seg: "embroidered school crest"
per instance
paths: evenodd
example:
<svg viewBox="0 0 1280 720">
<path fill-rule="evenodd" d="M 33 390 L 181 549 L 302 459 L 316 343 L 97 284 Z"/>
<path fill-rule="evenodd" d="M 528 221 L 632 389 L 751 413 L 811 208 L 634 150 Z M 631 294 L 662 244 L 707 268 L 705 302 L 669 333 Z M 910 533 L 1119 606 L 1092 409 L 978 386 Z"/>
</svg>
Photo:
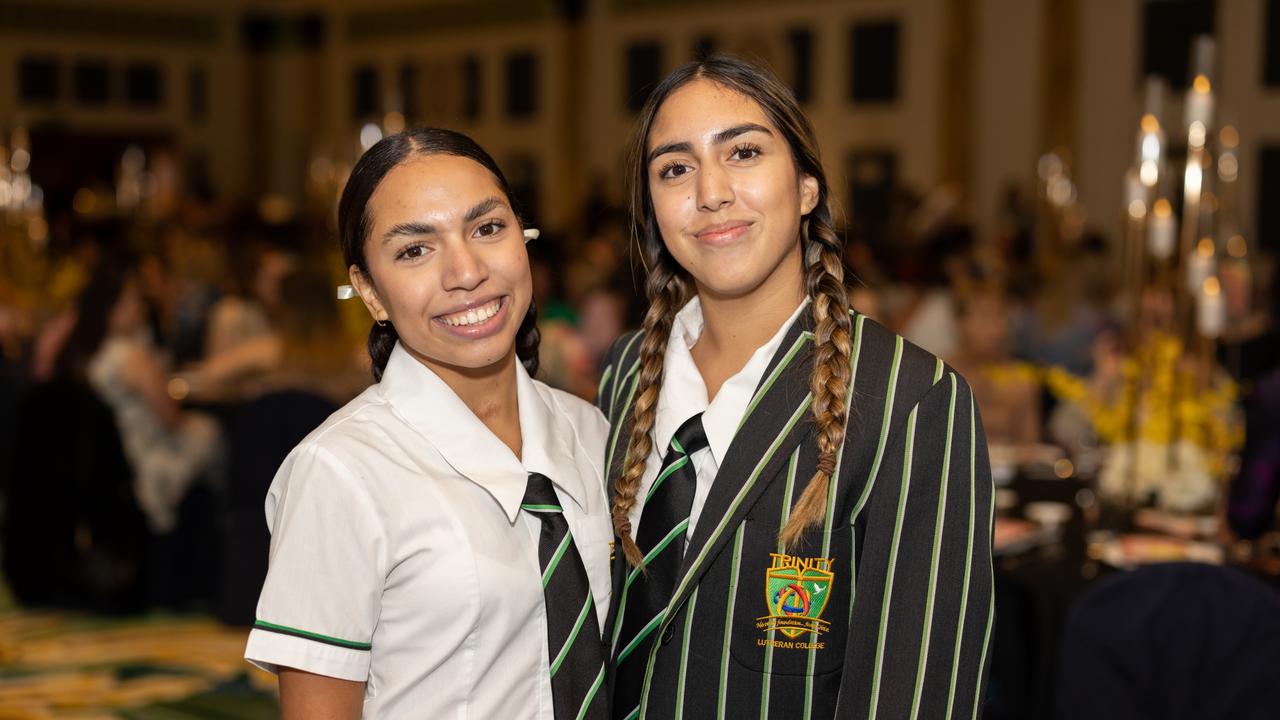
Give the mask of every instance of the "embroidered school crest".
<svg viewBox="0 0 1280 720">
<path fill-rule="evenodd" d="M 765 592 L 768 615 L 757 618 L 756 629 L 767 632 L 773 630 L 792 640 L 810 632 L 816 637 L 828 631 L 830 623 L 821 619 L 829 597 L 834 575 L 831 570 L 832 558 L 804 558 L 771 552 L 772 565 L 766 573 Z"/>
</svg>

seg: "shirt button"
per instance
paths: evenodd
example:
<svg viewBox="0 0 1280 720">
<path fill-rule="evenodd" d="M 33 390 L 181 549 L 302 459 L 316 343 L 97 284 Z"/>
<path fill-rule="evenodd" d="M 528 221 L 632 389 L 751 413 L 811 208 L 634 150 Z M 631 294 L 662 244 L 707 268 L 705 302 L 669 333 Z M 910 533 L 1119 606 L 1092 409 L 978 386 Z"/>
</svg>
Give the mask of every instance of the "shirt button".
<svg viewBox="0 0 1280 720">
<path fill-rule="evenodd" d="M 661 638 L 662 645 L 666 645 L 670 643 L 674 636 L 674 626 L 668 626 L 664 631 Z"/>
</svg>

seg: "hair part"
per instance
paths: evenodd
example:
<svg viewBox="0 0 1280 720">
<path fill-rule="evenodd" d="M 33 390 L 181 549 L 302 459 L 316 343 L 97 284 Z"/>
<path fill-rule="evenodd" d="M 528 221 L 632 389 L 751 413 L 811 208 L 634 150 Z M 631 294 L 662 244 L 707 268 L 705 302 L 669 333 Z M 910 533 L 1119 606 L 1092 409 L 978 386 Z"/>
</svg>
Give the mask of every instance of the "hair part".
<svg viewBox="0 0 1280 720">
<path fill-rule="evenodd" d="M 647 148 L 650 132 L 660 108 L 675 90 L 702 78 L 754 100 L 788 143 L 798 174 L 816 179 L 818 190 L 815 208 L 802 218 L 798 234 L 804 261 L 804 282 L 814 318 L 814 363 L 809 385 L 813 396 L 812 417 L 819 449 L 817 468 L 794 505 L 779 538 L 787 549 L 794 548 L 809 528 L 821 525 L 825 517 L 832 479 L 846 431 L 851 375 L 851 316 L 843 253 L 843 241 L 834 229 L 829 192 L 814 130 L 789 89 L 766 69 L 731 55 L 719 54 L 684 65 L 670 74 L 652 91 L 640 113 L 628 158 L 632 238 L 647 271 L 646 293 L 651 306 L 644 319 L 636 395 L 628 419 L 630 434 L 622 472 L 615 484 L 613 522 L 629 564 L 641 567 L 644 553 L 637 547 L 628 521 L 653 444 L 652 434 L 663 373 L 663 362 L 674 315 L 689 298 L 693 288 L 692 279 L 669 252 L 658 229 L 648 183 Z"/>
<path fill-rule="evenodd" d="M 469 136 L 452 130 L 430 127 L 413 127 L 384 138 L 371 147 L 356 163 L 343 190 L 338 209 L 339 241 L 346 267 L 355 266 L 372 283 L 364 250 L 373 224 L 368 203 L 387 173 L 412 158 L 436 155 L 450 155 L 473 160 L 492 174 L 505 198 L 516 213 L 519 224 L 523 227 L 518 206 L 505 176 L 493 158 Z M 374 380 L 379 382 L 399 336 L 391 322 L 374 322 L 370 328 L 368 346 Z M 540 336 L 536 321 L 536 304 L 532 302 L 517 332 L 515 347 L 517 356 L 531 376 L 537 373 Z"/>
</svg>

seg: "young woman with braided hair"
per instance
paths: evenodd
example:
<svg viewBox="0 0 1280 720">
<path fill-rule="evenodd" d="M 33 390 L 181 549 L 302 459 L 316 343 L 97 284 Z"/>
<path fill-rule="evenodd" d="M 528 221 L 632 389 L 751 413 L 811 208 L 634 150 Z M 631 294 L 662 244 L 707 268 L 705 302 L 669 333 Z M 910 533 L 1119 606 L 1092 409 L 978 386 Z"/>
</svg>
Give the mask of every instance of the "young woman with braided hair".
<svg viewBox="0 0 1280 720">
<path fill-rule="evenodd" d="M 767 71 L 735 57 L 717 56 L 679 68 L 656 87 L 640 114 L 630 167 L 633 228 L 647 275 L 648 312 L 641 331 L 619 339 L 609 354 L 597 401 L 613 426 L 605 454 L 619 552 L 615 555 L 612 615 L 605 632 L 614 664 L 613 717 L 647 717 L 970 718 L 980 713 L 993 611 L 991 550 L 992 490 L 983 432 L 967 383 L 938 359 L 850 309 L 841 240 L 832 226 L 829 193 L 812 128 L 789 91 Z"/>
</svg>

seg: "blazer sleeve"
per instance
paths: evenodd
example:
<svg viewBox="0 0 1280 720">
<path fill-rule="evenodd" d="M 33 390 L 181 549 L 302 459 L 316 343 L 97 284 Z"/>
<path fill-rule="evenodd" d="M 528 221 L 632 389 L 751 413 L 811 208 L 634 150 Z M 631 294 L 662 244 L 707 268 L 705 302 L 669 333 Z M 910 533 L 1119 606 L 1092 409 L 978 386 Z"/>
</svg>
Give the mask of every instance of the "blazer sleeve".
<svg viewBox="0 0 1280 720">
<path fill-rule="evenodd" d="M 862 527 L 860 556 L 837 717 L 900 718 L 976 718 L 982 711 L 994 614 L 992 554 L 993 491 L 985 436 L 970 388 L 960 375 L 948 371 L 890 431 L 878 467 L 873 467 L 873 490 L 857 521 Z"/>
</svg>

